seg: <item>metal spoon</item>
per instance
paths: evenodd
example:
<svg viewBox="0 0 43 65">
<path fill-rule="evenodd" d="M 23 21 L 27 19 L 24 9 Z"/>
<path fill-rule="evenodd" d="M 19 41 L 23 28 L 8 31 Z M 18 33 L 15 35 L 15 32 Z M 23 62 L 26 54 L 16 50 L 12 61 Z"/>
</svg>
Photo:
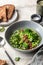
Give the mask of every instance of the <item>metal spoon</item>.
<svg viewBox="0 0 43 65">
<path fill-rule="evenodd" d="M 0 47 L 3 47 L 6 54 L 12 63 L 14 65 L 15 65 L 14 61 L 12 59 L 4 47 L 5 43 L 4 39 L 1 37 L 0 38 Z"/>
</svg>

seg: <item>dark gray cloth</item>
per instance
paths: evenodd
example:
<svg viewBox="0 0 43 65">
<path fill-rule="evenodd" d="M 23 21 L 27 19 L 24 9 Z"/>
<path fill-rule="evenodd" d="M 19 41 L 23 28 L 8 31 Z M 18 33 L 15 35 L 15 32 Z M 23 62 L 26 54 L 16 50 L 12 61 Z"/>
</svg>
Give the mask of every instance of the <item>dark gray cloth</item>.
<svg viewBox="0 0 43 65">
<path fill-rule="evenodd" d="M 41 48 L 40 49 L 36 54 L 35 54 L 33 58 L 34 58 L 32 63 L 28 65 L 43 65 L 43 47 Z"/>
</svg>

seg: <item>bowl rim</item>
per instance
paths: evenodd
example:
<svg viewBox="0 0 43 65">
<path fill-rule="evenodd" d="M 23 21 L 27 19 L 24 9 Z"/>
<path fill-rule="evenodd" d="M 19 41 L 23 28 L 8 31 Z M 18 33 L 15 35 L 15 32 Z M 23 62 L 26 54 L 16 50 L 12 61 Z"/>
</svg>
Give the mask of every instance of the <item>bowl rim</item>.
<svg viewBox="0 0 43 65">
<path fill-rule="evenodd" d="M 12 25 L 20 23 L 20 22 L 26 22 L 27 21 L 27 22 L 31 22 L 41 27 L 42 30 L 43 30 L 43 27 L 39 24 L 33 21 L 29 21 L 29 20 L 20 20 L 20 21 L 18 21 L 12 24 L 7 28 L 7 30 L 5 31 L 5 34 L 6 34 L 6 32 Z M 37 47 L 28 50 L 22 50 L 22 49 L 15 48 L 11 46 L 11 45 L 8 43 L 8 41 L 6 40 L 6 37 L 5 38 L 5 42 L 8 43 L 12 48 L 19 51 L 30 52 L 30 51 L 33 51 L 40 47 L 40 46 L 42 46 L 42 44 L 39 44 Z M 43 39 L 42 39 L 43 42 Z M 5 35 L 6 36 L 6 35 Z"/>
</svg>

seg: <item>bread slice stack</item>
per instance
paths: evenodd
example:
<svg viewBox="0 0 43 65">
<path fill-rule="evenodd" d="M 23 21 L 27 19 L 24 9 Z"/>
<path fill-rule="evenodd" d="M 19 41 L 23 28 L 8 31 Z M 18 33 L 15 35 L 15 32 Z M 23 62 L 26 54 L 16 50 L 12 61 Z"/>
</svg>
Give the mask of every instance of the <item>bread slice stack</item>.
<svg viewBox="0 0 43 65">
<path fill-rule="evenodd" d="M 0 21 L 6 22 L 10 19 L 11 19 L 15 10 L 15 6 L 11 4 L 5 4 L 7 5 L 0 6 Z"/>
</svg>

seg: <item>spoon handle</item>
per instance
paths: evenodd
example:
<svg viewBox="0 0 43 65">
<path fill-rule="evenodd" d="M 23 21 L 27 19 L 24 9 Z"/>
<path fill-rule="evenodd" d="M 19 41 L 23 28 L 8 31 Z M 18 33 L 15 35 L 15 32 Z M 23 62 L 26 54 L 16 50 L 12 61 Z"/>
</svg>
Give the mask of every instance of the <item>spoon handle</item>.
<svg viewBox="0 0 43 65">
<path fill-rule="evenodd" d="M 14 62 L 6 50 L 5 51 L 5 52 L 8 57 L 12 63 L 14 65 L 16 64 Z"/>
</svg>

